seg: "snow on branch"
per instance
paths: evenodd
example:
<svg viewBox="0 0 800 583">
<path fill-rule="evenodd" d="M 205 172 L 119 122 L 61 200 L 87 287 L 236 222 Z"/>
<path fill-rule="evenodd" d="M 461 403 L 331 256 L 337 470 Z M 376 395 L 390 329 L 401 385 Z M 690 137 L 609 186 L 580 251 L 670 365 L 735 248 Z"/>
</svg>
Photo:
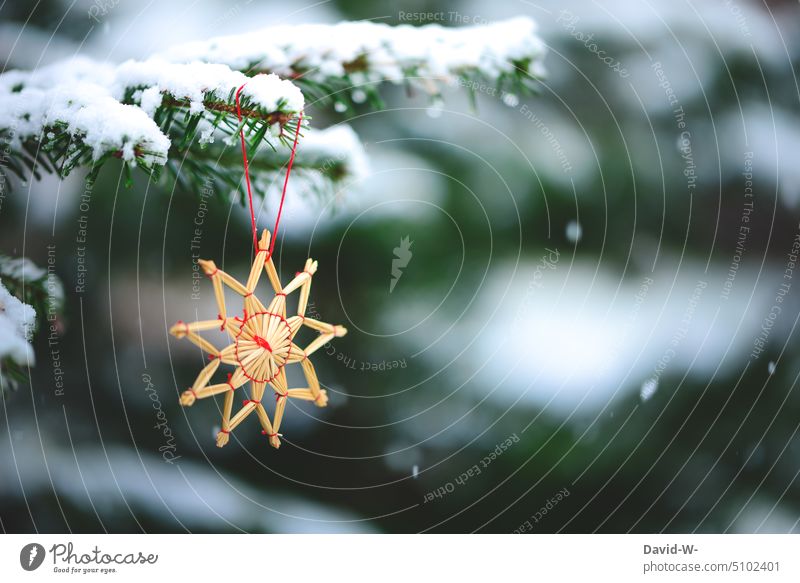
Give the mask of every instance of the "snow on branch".
<svg viewBox="0 0 800 583">
<path fill-rule="evenodd" d="M 333 126 L 322 130 L 309 130 L 297 152 L 293 168 L 293 180 L 297 183 L 304 182 L 308 189 L 320 192 L 328 191 L 342 185 L 358 183 L 368 175 L 369 166 L 363 145 L 355 131 L 347 124 Z M 265 163 L 268 168 L 285 164 L 289 154 L 289 146 L 283 146 L 274 151 L 264 151 L 253 162 L 253 168 Z M 269 174 L 259 174 L 259 185 L 265 192 L 267 188 L 280 189 L 279 181 L 271 180 Z"/>
<path fill-rule="evenodd" d="M 78 167 L 90 168 L 88 179 L 94 179 L 102 165 L 111 158 L 122 159 L 129 183 L 131 168 L 138 167 L 157 179 L 163 166 L 189 189 L 204 185 L 209 178 L 226 189 L 241 189 L 241 160 L 235 148 L 239 131 L 243 129 L 248 150 L 254 155 L 254 169 L 264 172 L 266 181 L 285 164 L 286 148 L 306 101 L 323 102 L 332 100 L 347 107 L 347 95 L 356 103 L 370 97 L 379 102 L 375 86 L 383 81 L 420 87 L 428 94 L 437 95 L 442 85 L 464 80 L 519 86 L 542 76 L 545 48 L 531 19 L 522 17 L 485 25 L 457 28 L 354 22 L 331 25 L 278 26 L 257 32 L 183 45 L 147 61 L 130 61 L 117 65 L 80 58 L 44 67 L 32 72 L 12 71 L 0 74 L 0 141 L 7 146 L 3 164 L 24 179 L 43 170 L 65 176 Z M 318 182 L 346 180 L 363 172 L 365 157 L 352 130 L 342 128 L 325 132 L 302 131 L 297 168 Z M 243 85 L 240 123 L 235 102 L 236 90 Z M 273 150 L 255 156 L 256 150 L 265 143 Z M 470 89 L 476 83 L 460 83 Z"/>
<path fill-rule="evenodd" d="M 67 142 L 62 165 L 71 166 L 80 161 L 96 162 L 109 155 L 115 155 L 128 162 L 140 161 L 145 168 L 166 162 L 169 141 L 154 122 L 139 108 L 122 104 L 108 94 L 104 87 L 88 83 L 58 85 L 48 90 L 24 87 L 15 92 L 0 94 L 0 128 L 8 133 L 8 140 L 10 149 L 20 149 L 27 140 L 40 140 L 45 151 L 61 142 Z"/>
<path fill-rule="evenodd" d="M 367 156 L 359 137 L 350 126 L 342 124 L 324 129 L 304 127 L 293 167 L 292 182 L 303 190 L 321 194 L 336 193 L 343 185 L 361 182 L 368 172 Z M 221 193 L 236 190 L 243 196 L 245 191 L 241 188 L 242 174 L 242 158 L 239 146 L 217 129 L 200 130 L 205 146 L 194 151 L 192 157 L 180 160 L 182 171 L 174 173 L 187 189 L 198 191 L 208 188 L 209 178 L 213 186 L 213 191 Z M 255 191 L 264 195 L 275 189 L 280 190 L 291 151 L 291 143 L 287 141 L 278 141 L 270 148 L 249 150 L 249 167 Z M 236 169 L 227 173 L 225 169 Z M 170 160 L 170 164 L 179 164 Z"/>
<path fill-rule="evenodd" d="M 251 78 L 222 64 L 196 62 L 185 64 L 169 63 L 160 59 L 152 59 L 144 62 L 129 61 L 119 66 L 115 72 L 115 92 L 120 99 L 133 88 L 139 88 L 130 96 L 151 116 L 161 104 L 162 96 L 167 95 L 178 101 L 184 102 L 192 114 L 198 114 L 207 109 L 214 111 L 225 111 L 228 105 L 233 106 L 232 97 L 238 87 L 246 84 L 242 91 L 242 100 L 248 102 L 251 116 L 276 121 L 280 115 L 288 116 L 303 110 L 304 98 L 299 88 L 274 74 L 262 75 Z"/>
<path fill-rule="evenodd" d="M 175 62 L 200 61 L 223 64 L 248 73 L 269 72 L 297 80 L 305 90 L 308 85 L 319 84 L 341 88 L 343 79 L 349 88 L 381 82 L 411 83 L 430 93 L 438 93 L 438 83 L 446 83 L 458 78 L 477 76 L 496 83 L 542 77 L 545 45 L 537 35 L 535 22 L 525 16 L 490 24 L 457 28 L 449 28 L 434 24 L 418 27 L 407 25 L 394 26 L 371 22 L 344 22 L 333 25 L 316 24 L 275 26 L 251 33 L 216 38 L 177 46 L 165 52 L 164 57 Z"/>
<path fill-rule="evenodd" d="M 22 366 L 32 366 L 34 361 L 34 353 L 30 342 L 36 322 L 36 314 L 32 306 L 22 302 L 10 293 L 0 280 L 0 361 L 8 359 Z"/>
<path fill-rule="evenodd" d="M 76 59 L 30 72 L 13 71 L 0 75 L 0 136 L 7 142 L 10 152 L 9 167 L 21 176 L 25 173 L 20 161 L 36 174 L 38 164 L 63 176 L 77 166 L 90 166 L 96 171 L 106 159 L 115 157 L 151 172 L 164 165 L 174 149 L 188 148 L 194 139 L 197 128 L 204 124 L 232 135 L 238 132 L 240 125 L 236 114 L 235 91 L 246 83 L 241 95 L 243 125 L 251 142 L 263 141 L 272 125 L 284 126 L 304 106 L 304 99 L 299 87 L 274 75 L 247 76 L 224 65 L 205 63 L 176 64 L 155 59 L 142 62 L 130 61 L 115 67 L 85 59 Z"/>
</svg>

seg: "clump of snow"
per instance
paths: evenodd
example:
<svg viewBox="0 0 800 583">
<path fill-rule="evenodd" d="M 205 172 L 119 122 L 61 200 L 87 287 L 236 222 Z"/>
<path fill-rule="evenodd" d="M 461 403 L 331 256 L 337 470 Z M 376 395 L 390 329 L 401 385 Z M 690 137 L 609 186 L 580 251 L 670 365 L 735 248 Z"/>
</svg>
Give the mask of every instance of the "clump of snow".
<svg viewBox="0 0 800 583">
<path fill-rule="evenodd" d="M 142 110 L 150 116 L 152 117 L 157 109 L 161 104 L 163 100 L 163 95 L 158 86 L 152 86 L 140 92 L 139 97 L 139 105 Z"/>
<path fill-rule="evenodd" d="M 10 293 L 0 282 L 0 360 L 8 358 L 23 366 L 31 366 L 34 362 L 34 354 L 30 342 L 36 322 L 36 315 L 34 309 L 29 305 L 22 302 Z"/>
<path fill-rule="evenodd" d="M 479 72 L 492 81 L 514 70 L 514 62 L 530 60 L 529 73 L 541 75 L 545 45 L 537 35 L 535 22 L 526 16 L 512 19 L 484 25 L 461 27 L 444 27 L 434 24 L 419 27 L 408 25 L 393 26 L 367 21 L 324 24 L 274 26 L 256 32 L 216 38 L 177 46 L 165 52 L 164 57 L 175 62 L 202 61 L 212 63 L 223 63 L 235 69 L 265 70 L 288 77 L 301 72 L 306 80 L 322 81 L 349 73 L 354 82 L 403 82 L 409 70 L 419 77 L 444 81 L 468 72 Z"/>
<path fill-rule="evenodd" d="M 12 149 L 25 139 L 38 138 L 46 128 L 63 124 L 73 137 L 78 137 L 92 149 L 95 161 L 108 152 L 119 151 L 125 161 L 133 161 L 138 151 L 138 158 L 144 162 L 164 164 L 170 142 L 143 110 L 135 106 L 122 104 L 108 94 L 106 87 L 86 82 L 76 82 L 53 86 L 50 90 L 36 87 L 24 87 L 16 92 L 0 93 L 0 128 L 8 128 L 11 134 L 10 143 Z"/>
<path fill-rule="evenodd" d="M 203 102 L 208 97 L 220 100 L 227 100 L 232 90 L 246 84 L 241 94 L 267 111 L 288 111 L 295 112 L 303 109 L 304 99 L 300 90 L 289 81 L 281 79 L 275 74 L 257 75 L 251 78 L 223 64 L 199 62 L 192 62 L 184 64 L 171 63 L 161 59 L 156 58 L 145 61 L 126 61 L 115 70 L 114 93 L 121 98 L 127 88 L 141 86 L 156 88 L 162 92 L 167 92 L 178 99 L 188 99 L 192 105 L 192 111 L 196 113 L 204 110 Z"/>
</svg>

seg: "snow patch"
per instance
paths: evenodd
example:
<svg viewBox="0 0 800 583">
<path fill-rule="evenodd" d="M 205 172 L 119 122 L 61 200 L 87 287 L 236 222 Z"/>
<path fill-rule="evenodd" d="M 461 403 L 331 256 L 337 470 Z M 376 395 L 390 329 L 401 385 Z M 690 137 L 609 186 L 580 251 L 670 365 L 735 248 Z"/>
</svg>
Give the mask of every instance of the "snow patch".
<svg viewBox="0 0 800 583">
<path fill-rule="evenodd" d="M 382 82 L 403 83 L 409 71 L 422 78 L 444 81 L 471 71 L 478 71 L 491 80 L 497 80 L 502 74 L 514 72 L 516 62 L 529 60 L 529 73 L 541 74 L 546 45 L 537 35 L 535 22 L 526 16 L 484 25 L 461 27 L 444 27 L 434 24 L 419 27 L 407 25 L 392 26 L 373 22 L 342 22 L 334 25 L 320 24 L 274 26 L 250 33 L 221 37 L 180 45 L 166 51 L 163 57 L 174 62 L 200 61 L 225 64 L 235 69 L 269 71 L 288 78 L 301 71 L 305 79 L 318 82 L 350 73 L 353 84 Z"/>
<path fill-rule="evenodd" d="M 34 309 L 29 305 L 22 302 L 10 293 L 0 281 L 0 360 L 9 358 L 18 364 L 31 367 L 34 363 L 34 354 L 30 341 L 35 327 L 36 317 Z"/>
</svg>

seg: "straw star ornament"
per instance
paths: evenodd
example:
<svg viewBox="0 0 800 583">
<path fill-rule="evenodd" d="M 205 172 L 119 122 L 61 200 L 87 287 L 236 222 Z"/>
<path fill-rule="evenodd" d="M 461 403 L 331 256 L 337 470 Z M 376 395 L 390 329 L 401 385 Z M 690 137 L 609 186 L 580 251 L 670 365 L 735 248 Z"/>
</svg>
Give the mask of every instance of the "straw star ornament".
<svg viewBox="0 0 800 583">
<path fill-rule="evenodd" d="M 200 372 L 191 388 L 183 392 L 180 398 L 181 405 L 189 407 L 197 400 L 224 393 L 222 424 L 216 439 L 217 447 L 228 444 L 230 432 L 254 411 L 271 446 L 279 448 L 281 443 L 279 431 L 287 400 L 291 398 L 313 402 L 321 408 L 327 405 L 327 393 L 320 385 L 309 356 L 332 339 L 347 334 L 346 328 L 322 322 L 305 316 L 313 276 L 317 269 L 317 262 L 307 258 L 303 271 L 297 273 L 289 284 L 282 286 L 270 254 L 270 232 L 264 229 L 247 282 L 243 284 L 216 267 L 214 261 L 200 260 L 199 264 L 212 283 L 219 312 L 217 319 L 187 323 L 180 321 L 170 328 L 170 333 L 177 338 L 186 338 L 209 354 L 210 362 Z M 244 298 L 243 315 L 231 317 L 226 313 L 224 285 Z M 288 389 L 285 366 L 297 363 L 301 365 L 308 387 Z M 267 274 L 275 296 L 267 307 L 254 294 L 263 270 Z M 232 343 L 220 350 L 198 333 L 216 328 L 226 332 Z M 293 342 L 302 325 L 319 332 L 319 336 L 303 349 Z M 242 407 L 232 416 L 234 393 L 249 383 L 249 398 L 244 399 Z M 274 393 L 276 401 L 274 416 L 270 419 L 262 402 L 268 385 Z M 234 371 L 228 374 L 225 383 L 209 384 L 221 364 L 236 366 Z M 297 315 L 286 317 L 286 296 L 299 289 Z"/>
</svg>

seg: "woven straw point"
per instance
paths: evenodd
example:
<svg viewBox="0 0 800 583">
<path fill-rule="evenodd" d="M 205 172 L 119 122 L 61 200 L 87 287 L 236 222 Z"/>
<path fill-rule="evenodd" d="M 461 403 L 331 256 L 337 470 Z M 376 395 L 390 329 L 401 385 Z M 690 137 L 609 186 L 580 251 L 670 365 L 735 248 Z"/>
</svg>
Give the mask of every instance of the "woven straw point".
<svg viewBox="0 0 800 583">
<path fill-rule="evenodd" d="M 217 447 L 222 447 L 228 443 L 230 433 L 246 418 L 255 413 L 270 444 L 277 449 L 281 444 L 279 431 L 287 400 L 291 398 L 313 402 L 321 408 L 327 405 L 327 393 L 321 387 L 309 356 L 333 338 L 345 336 L 346 328 L 305 317 L 312 278 L 317 269 L 317 262 L 307 258 L 304 268 L 285 287 L 281 286 L 272 258 L 268 256 L 271 232 L 263 230 L 257 252 L 247 282 L 243 284 L 217 268 L 212 260 L 199 260 L 200 267 L 211 279 L 219 312 L 217 319 L 187 323 L 180 321 L 170 328 L 170 333 L 177 338 L 185 338 L 209 354 L 210 362 L 201 370 L 191 388 L 183 392 L 180 398 L 181 406 L 192 406 L 196 400 L 224 393 L 222 427 L 216 438 Z M 244 297 L 243 316 L 231 317 L 227 315 L 223 285 Z M 288 389 L 285 366 L 297 363 L 301 365 L 308 387 Z M 266 307 L 254 294 L 262 273 L 266 273 L 274 292 L 272 301 Z M 198 333 L 218 328 L 227 332 L 231 344 L 220 350 Z M 303 325 L 318 332 L 319 336 L 304 349 L 293 342 L 297 333 Z M 232 416 L 234 392 L 249 383 L 251 397 L 244 400 L 241 408 Z M 270 419 L 262 402 L 267 385 L 273 390 L 276 401 L 274 416 Z M 286 295 L 298 290 L 299 294 L 297 314 L 289 318 L 286 313 Z M 209 384 L 222 363 L 236 367 L 223 383 Z"/>
</svg>

